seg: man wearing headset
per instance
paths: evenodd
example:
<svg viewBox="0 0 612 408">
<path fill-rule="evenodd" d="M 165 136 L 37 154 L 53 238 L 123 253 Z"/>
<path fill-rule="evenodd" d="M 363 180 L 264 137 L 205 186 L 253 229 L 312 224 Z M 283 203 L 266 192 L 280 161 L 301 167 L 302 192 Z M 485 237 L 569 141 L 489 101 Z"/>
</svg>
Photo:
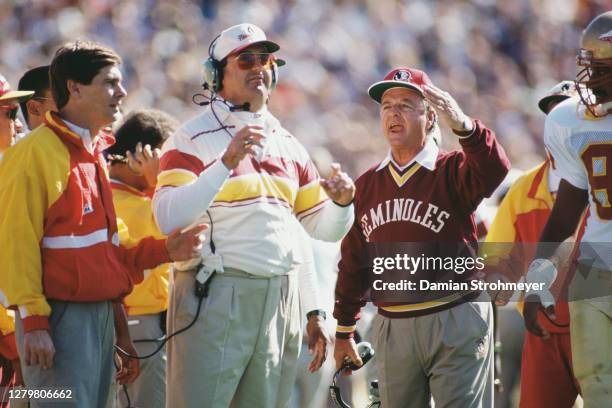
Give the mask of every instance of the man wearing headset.
<svg viewBox="0 0 612 408">
<path fill-rule="evenodd" d="M 168 345 L 167 406 L 179 407 L 264 406 L 287 406 L 295 377 L 296 363 L 301 341 L 296 269 L 302 261 L 295 219 L 314 237 L 330 241 L 339 241 L 352 225 L 354 186 L 353 181 L 334 164 L 330 179 L 321 180 L 305 149 L 267 109 L 267 102 L 277 78 L 275 53 L 280 46 L 268 40 L 261 29 L 251 24 L 241 24 L 224 30 L 210 45 L 205 86 L 210 92 L 206 108 L 201 114 L 187 122 L 164 144 L 154 204 L 155 215 L 162 233 L 203 221 L 210 224 L 211 242 L 202 250 L 202 262 L 176 263 L 168 316 L 168 332 L 173 332 L 194 323 L 190 329 L 173 338 Z M 307 331 L 318 340 L 312 369 L 319 368 L 325 357 L 324 314 L 317 310 L 302 310 L 308 317 Z M 200 297 L 195 294 L 196 278 L 199 284 L 206 282 Z"/>
</svg>

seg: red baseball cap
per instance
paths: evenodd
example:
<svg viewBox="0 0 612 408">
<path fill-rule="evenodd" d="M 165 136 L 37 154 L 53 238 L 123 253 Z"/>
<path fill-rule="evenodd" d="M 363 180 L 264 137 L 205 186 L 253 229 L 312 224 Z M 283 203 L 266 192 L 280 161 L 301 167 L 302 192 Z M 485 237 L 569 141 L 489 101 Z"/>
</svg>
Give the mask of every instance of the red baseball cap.
<svg viewBox="0 0 612 408">
<path fill-rule="evenodd" d="M 388 89 L 400 87 L 407 88 L 416 91 L 424 98 L 423 86 L 432 84 L 427 74 L 420 70 L 412 68 L 401 67 L 392 70 L 385 76 L 383 80 L 375 83 L 369 87 L 368 92 L 369 96 L 377 102 L 380 103 L 383 95 Z"/>
<path fill-rule="evenodd" d="M 0 106 L 16 104 L 24 101 L 30 98 L 34 95 L 34 91 L 12 91 L 10 85 L 4 76 L 0 73 Z"/>
</svg>

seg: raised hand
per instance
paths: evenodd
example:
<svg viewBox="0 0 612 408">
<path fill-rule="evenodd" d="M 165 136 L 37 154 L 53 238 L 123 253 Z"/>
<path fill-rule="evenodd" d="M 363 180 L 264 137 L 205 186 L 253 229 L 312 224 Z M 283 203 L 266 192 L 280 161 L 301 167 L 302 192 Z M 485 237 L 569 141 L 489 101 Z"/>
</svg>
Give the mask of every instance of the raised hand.
<svg viewBox="0 0 612 408">
<path fill-rule="evenodd" d="M 424 88 L 425 98 L 433 107 L 451 129 L 459 131 L 472 131 L 473 125 L 470 119 L 462 110 L 454 98 L 448 93 L 432 85 L 425 85 Z"/>
<path fill-rule="evenodd" d="M 257 154 L 255 146 L 263 147 L 262 141 L 266 136 L 262 133 L 263 127 L 258 125 L 247 125 L 241 129 L 235 134 L 227 148 L 222 158 L 224 165 L 231 170 L 237 167 L 241 160 L 248 154 L 255 155 Z"/>
<path fill-rule="evenodd" d="M 159 164 L 161 152 L 159 148 L 152 149 L 150 145 L 145 145 L 143 149 L 142 143 L 139 142 L 136 147 L 134 155 L 130 151 L 126 151 L 126 156 L 128 160 L 128 166 L 135 174 L 144 176 L 149 186 L 153 187 L 156 185 L 157 177 L 159 170 Z"/>
<path fill-rule="evenodd" d="M 321 180 L 320 184 L 331 199 L 338 204 L 343 205 L 347 205 L 351 203 L 355 194 L 355 186 L 352 179 L 345 173 L 341 171 L 341 167 L 339 163 L 331 163 L 331 173 L 329 178 Z"/>
</svg>

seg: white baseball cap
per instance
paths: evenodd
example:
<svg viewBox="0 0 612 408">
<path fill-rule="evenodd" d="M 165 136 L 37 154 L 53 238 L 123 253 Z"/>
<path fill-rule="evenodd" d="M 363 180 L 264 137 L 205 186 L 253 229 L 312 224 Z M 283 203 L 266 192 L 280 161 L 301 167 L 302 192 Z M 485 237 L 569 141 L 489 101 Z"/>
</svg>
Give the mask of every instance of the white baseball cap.
<svg viewBox="0 0 612 408">
<path fill-rule="evenodd" d="M 249 46 L 256 44 L 260 44 L 266 47 L 267 51 L 271 53 L 278 51 L 280 48 L 278 44 L 268 40 L 263 30 L 255 25 L 248 23 L 244 23 L 227 28 L 222 31 L 220 35 L 214 42 L 212 52 L 212 57 L 219 62 L 231 54 L 239 51 Z"/>
<path fill-rule="evenodd" d="M 10 105 L 20 103 L 25 101 L 29 99 L 34 95 L 34 91 L 22 91 L 20 90 L 16 91 L 12 90 L 9 83 L 4 76 L 0 72 L 0 106 Z"/>
<path fill-rule="evenodd" d="M 541 98 L 538 103 L 538 106 L 544 114 L 548 114 L 548 107 L 549 103 L 554 102 L 560 102 L 573 96 L 577 95 L 575 85 L 573 81 L 564 80 L 560 82 L 551 88 L 544 97 Z"/>
</svg>

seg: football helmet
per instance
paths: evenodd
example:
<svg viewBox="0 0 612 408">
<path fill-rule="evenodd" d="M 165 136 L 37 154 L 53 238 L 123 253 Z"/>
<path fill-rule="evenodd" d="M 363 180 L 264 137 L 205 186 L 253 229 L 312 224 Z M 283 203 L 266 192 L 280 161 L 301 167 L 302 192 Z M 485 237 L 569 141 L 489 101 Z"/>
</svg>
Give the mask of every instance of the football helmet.
<svg viewBox="0 0 612 408">
<path fill-rule="evenodd" d="M 598 15 L 593 19 L 582 33 L 580 48 L 577 58 L 577 65 L 582 67 L 576 78 L 576 88 L 583 103 L 593 115 L 599 117 L 607 115 L 612 108 L 612 11 Z"/>
</svg>

